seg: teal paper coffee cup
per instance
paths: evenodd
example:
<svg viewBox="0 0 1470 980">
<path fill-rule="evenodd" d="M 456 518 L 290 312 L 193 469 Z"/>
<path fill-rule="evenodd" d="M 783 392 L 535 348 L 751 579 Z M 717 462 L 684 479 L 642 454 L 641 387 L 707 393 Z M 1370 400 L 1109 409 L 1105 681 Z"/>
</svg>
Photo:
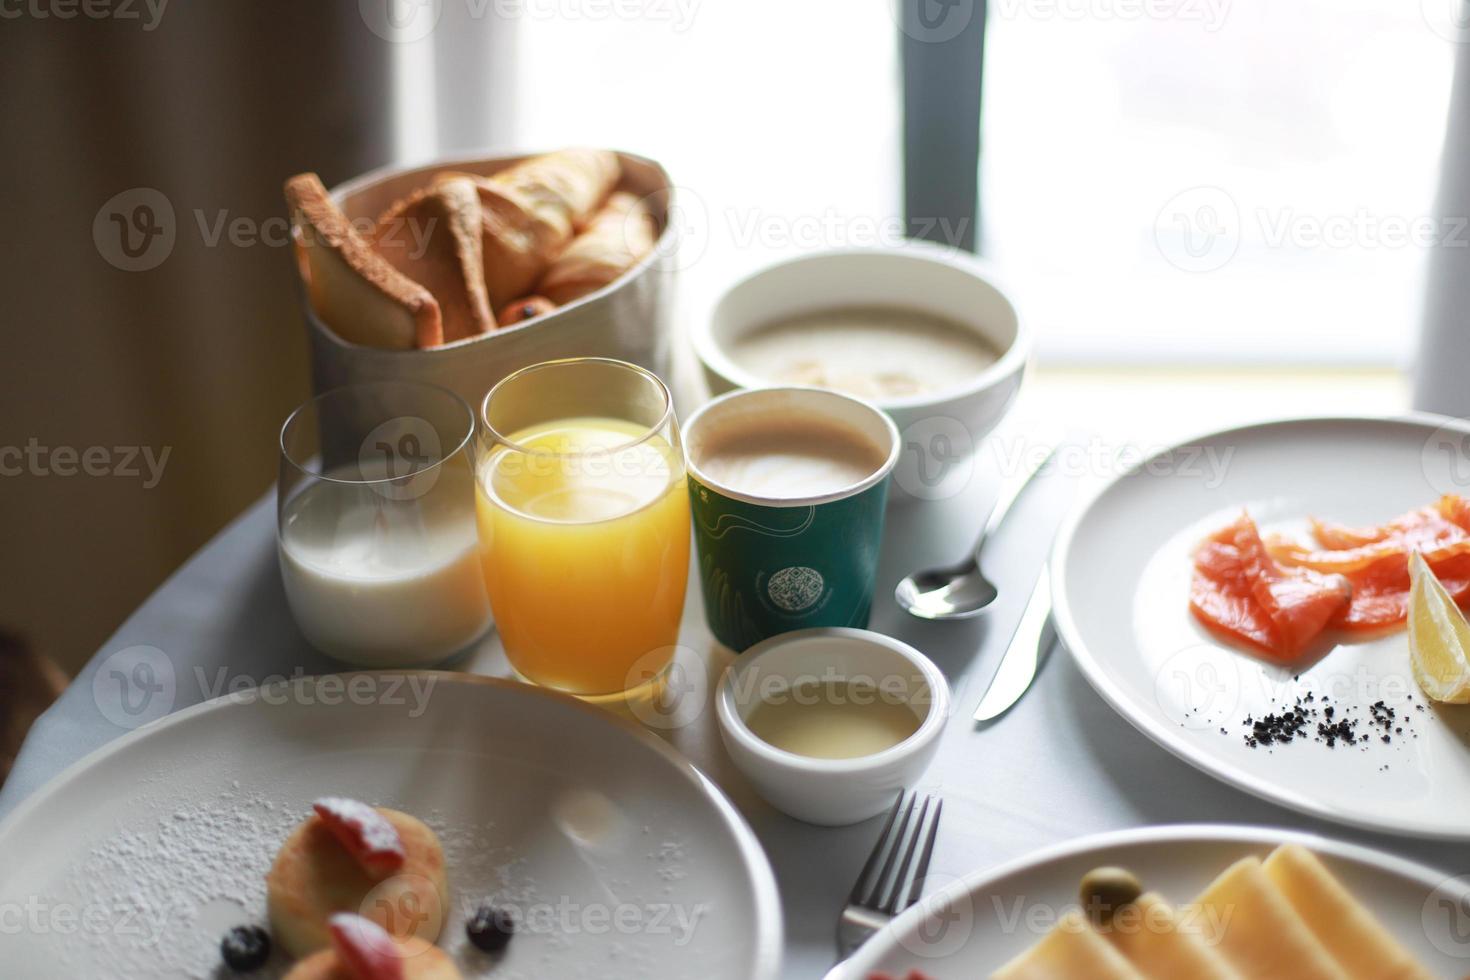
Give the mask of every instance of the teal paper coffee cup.
<svg viewBox="0 0 1470 980">
<path fill-rule="evenodd" d="M 707 620 L 715 638 L 736 652 L 783 632 L 816 627 L 866 627 L 870 614 L 883 529 L 888 479 L 899 456 L 900 440 L 896 426 L 883 411 L 857 398 L 817 388 L 786 387 L 737 391 L 711 401 L 692 416 L 684 427 L 695 539 Z"/>
</svg>

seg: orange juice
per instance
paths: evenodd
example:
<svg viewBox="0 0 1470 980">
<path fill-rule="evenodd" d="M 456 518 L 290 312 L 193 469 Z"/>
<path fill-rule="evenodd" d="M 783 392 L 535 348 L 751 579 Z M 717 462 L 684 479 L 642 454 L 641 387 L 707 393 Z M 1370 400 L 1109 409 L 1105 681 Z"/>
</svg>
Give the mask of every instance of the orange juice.
<svg viewBox="0 0 1470 980">
<path fill-rule="evenodd" d="M 533 426 L 506 437 L 520 450 L 503 444 L 492 446 L 480 462 L 477 499 L 481 559 L 495 619 L 513 667 L 532 682 L 580 695 L 616 694 L 643 683 L 666 667 L 676 642 L 686 589 L 690 542 L 689 505 L 681 453 L 658 434 L 643 438 L 648 428 L 612 418 L 571 418 Z"/>
</svg>

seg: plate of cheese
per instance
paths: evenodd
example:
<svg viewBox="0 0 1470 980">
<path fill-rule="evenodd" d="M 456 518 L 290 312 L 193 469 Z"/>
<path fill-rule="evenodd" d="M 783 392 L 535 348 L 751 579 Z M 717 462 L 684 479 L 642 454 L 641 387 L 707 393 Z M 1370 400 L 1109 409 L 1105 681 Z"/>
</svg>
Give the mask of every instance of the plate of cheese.
<svg viewBox="0 0 1470 980">
<path fill-rule="evenodd" d="M 1368 848 L 1296 832 L 1236 826 L 1195 825 L 1147 828 L 1080 839 L 965 878 L 932 893 L 885 928 L 835 975 L 843 980 L 914 976 L 935 980 L 987 977 L 997 980 L 1333 980 L 1417 980 L 1470 975 L 1470 878 L 1456 877 Z"/>
</svg>

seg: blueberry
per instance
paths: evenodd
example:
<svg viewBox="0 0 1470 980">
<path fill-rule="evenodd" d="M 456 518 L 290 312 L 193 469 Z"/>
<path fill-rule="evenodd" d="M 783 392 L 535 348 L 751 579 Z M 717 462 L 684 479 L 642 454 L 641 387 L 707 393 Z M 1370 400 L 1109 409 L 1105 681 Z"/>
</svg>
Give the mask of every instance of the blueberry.
<svg viewBox="0 0 1470 980">
<path fill-rule="evenodd" d="M 500 951 L 508 944 L 514 932 L 514 920 L 509 911 L 495 908 L 489 905 L 481 905 L 466 923 L 466 929 L 469 940 L 476 948 L 487 953 Z"/>
<path fill-rule="evenodd" d="M 270 955 L 271 949 L 270 939 L 265 930 L 257 926 L 237 926 L 228 931 L 221 941 L 220 948 L 223 959 L 231 969 L 240 972 L 249 972 L 258 969 L 265 964 Z"/>
</svg>

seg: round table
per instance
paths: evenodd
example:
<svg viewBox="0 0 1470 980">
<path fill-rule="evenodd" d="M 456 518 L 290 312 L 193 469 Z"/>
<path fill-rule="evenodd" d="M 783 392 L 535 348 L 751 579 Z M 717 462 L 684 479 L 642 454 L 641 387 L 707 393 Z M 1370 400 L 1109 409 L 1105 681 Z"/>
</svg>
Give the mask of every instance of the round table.
<svg viewBox="0 0 1470 980">
<path fill-rule="evenodd" d="M 1188 766 L 1148 740 L 1103 703 L 1062 651 L 1052 651 L 1031 691 L 1013 710 L 989 725 L 977 726 L 969 719 L 1012 635 L 1060 520 L 1075 493 L 1077 480 L 1064 473 L 1047 473 L 1025 495 L 986 552 L 986 570 L 1002 594 L 988 615 L 971 621 L 935 623 L 912 620 L 892 602 L 892 588 L 908 571 L 960 558 L 983 522 L 996 482 L 984 466 L 956 494 L 941 500 L 897 500 L 889 509 L 871 628 L 904 639 L 933 658 L 951 679 L 955 707 L 938 757 L 919 788 L 943 794 L 944 817 L 926 888 L 1070 838 L 1113 829 L 1184 822 L 1234 822 L 1302 829 L 1375 846 L 1456 873 L 1470 870 L 1470 847 L 1381 836 L 1329 825 L 1242 794 Z M 114 689 L 92 679 L 106 657 L 137 644 L 164 650 L 175 673 L 173 710 L 231 691 L 233 685 L 344 669 L 308 647 L 286 607 L 276 559 L 273 494 L 240 516 L 170 578 L 107 642 L 56 704 L 36 723 L 0 797 L 0 817 L 66 766 L 124 732 Z M 719 741 L 711 708 L 661 732 L 723 788 L 745 815 L 767 851 L 781 889 L 786 927 L 785 978 L 820 978 L 834 963 L 836 918 L 882 824 L 879 818 L 849 828 L 818 828 L 788 818 L 762 802 L 732 767 Z M 732 654 L 716 646 L 705 625 L 696 574 L 692 574 L 680 642 L 695 684 L 712 681 Z M 494 633 L 458 667 L 479 673 L 510 673 Z"/>
</svg>

